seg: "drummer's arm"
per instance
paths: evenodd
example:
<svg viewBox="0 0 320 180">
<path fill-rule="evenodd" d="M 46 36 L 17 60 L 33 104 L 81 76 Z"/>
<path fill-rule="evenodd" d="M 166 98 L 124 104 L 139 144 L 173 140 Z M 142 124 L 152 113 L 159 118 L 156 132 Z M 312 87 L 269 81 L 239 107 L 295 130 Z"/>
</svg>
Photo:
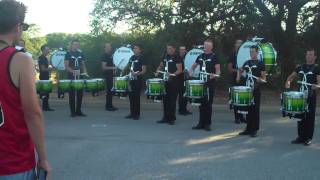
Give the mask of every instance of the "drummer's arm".
<svg viewBox="0 0 320 180">
<path fill-rule="evenodd" d="M 66 70 L 70 73 L 73 73 L 74 71 L 71 67 L 70 69 L 69 62 L 70 61 L 66 60 L 64 61 Z"/>
<path fill-rule="evenodd" d="M 182 63 L 178 63 L 177 65 L 176 63 L 177 70 L 178 71 L 174 72 L 175 77 L 176 76 L 182 73 L 183 72 L 182 69 Z"/>
<path fill-rule="evenodd" d="M 229 62 L 231 63 L 228 63 L 228 70 L 230 74 L 233 73 L 238 72 L 236 71 L 238 70 L 233 68 L 233 63 Z"/>
<path fill-rule="evenodd" d="M 297 73 L 296 72 L 292 72 L 288 77 L 286 81 L 285 86 L 286 88 L 290 88 L 290 86 L 291 82 L 295 80 L 297 76 Z"/>
<path fill-rule="evenodd" d="M 138 76 L 142 75 L 146 73 L 147 69 L 146 65 L 143 65 L 142 67 L 142 71 L 138 73 L 137 72 L 137 76 Z"/>
<path fill-rule="evenodd" d="M 196 68 L 197 68 L 198 64 L 199 63 L 194 63 L 191 67 L 189 71 L 189 73 L 191 76 Z"/>
<path fill-rule="evenodd" d="M 107 63 L 106 62 L 102 62 L 102 69 L 105 71 L 110 70 L 114 70 L 117 68 L 114 66 L 107 66 Z"/>
<path fill-rule="evenodd" d="M 84 74 L 88 74 L 87 71 L 86 65 L 84 61 L 82 61 L 82 65 L 83 69 L 84 73 L 83 71 Z"/>
<path fill-rule="evenodd" d="M 243 67 L 242 69 L 241 67 L 237 72 L 237 76 L 236 81 L 239 82 L 240 82 L 240 79 L 241 75 L 244 71 Z"/>
</svg>

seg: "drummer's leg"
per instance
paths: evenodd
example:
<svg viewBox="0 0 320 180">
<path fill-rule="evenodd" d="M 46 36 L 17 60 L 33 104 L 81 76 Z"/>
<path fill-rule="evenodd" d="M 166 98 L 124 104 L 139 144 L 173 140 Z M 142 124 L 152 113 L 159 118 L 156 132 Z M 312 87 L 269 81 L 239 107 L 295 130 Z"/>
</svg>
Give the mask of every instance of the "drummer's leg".
<svg viewBox="0 0 320 180">
<path fill-rule="evenodd" d="M 166 121 L 168 121 L 168 105 L 169 97 L 168 99 L 169 95 L 168 82 L 165 82 L 165 89 L 166 93 L 163 98 L 163 119 Z"/>
<path fill-rule="evenodd" d="M 75 90 L 71 89 L 70 91 L 69 89 L 69 104 L 71 113 L 71 117 L 73 114 L 74 116 L 76 112 L 75 111 Z"/>
<path fill-rule="evenodd" d="M 77 102 L 76 113 L 82 113 L 81 109 L 82 103 L 83 94 L 83 90 L 79 90 L 78 92 L 77 90 Z"/>
<path fill-rule="evenodd" d="M 113 107 L 112 102 L 112 91 L 113 81 L 112 77 L 110 78 L 111 77 L 107 77 L 106 80 L 106 102 L 105 107 L 106 109 L 111 108 Z"/>
<path fill-rule="evenodd" d="M 140 103 L 140 99 L 142 87 L 142 80 L 138 80 L 137 82 L 137 86 L 136 84 L 137 88 L 135 94 L 135 115 L 138 117 L 140 117 L 140 111 L 141 107 Z"/>
<path fill-rule="evenodd" d="M 253 125 L 252 130 L 255 132 L 259 130 L 260 124 L 260 105 L 261 93 L 260 89 L 256 89 L 254 92 L 255 103 L 254 110 L 254 119 L 251 120 L 253 120 L 253 124 L 251 125 Z"/>
<path fill-rule="evenodd" d="M 316 103 L 316 96 L 313 95 L 310 99 L 309 104 L 309 111 L 306 115 L 305 130 L 306 140 L 308 139 L 312 140 L 313 138 L 315 122 Z"/>
</svg>

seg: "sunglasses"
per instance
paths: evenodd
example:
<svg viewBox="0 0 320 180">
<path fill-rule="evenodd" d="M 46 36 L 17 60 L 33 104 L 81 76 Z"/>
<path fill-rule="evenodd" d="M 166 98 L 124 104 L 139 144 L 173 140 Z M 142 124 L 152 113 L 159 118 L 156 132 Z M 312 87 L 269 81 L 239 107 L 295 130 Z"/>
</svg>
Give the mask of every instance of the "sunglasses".
<svg viewBox="0 0 320 180">
<path fill-rule="evenodd" d="M 27 31 L 29 28 L 31 26 L 25 23 L 23 23 L 21 24 L 22 28 L 23 31 Z"/>
</svg>

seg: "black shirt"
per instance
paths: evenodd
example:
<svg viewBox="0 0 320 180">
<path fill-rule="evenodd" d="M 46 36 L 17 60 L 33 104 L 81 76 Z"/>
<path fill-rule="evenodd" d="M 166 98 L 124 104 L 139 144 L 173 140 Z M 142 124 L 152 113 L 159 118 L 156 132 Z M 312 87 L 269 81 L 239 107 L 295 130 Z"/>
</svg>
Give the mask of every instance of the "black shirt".
<svg viewBox="0 0 320 180">
<path fill-rule="evenodd" d="M 180 57 L 177 55 L 172 55 L 174 56 L 168 55 L 166 55 L 163 61 L 164 67 L 166 67 L 166 63 L 168 63 L 168 72 L 171 73 L 175 73 L 177 70 L 177 66 L 175 65 L 180 64 L 182 63 Z"/>
<path fill-rule="evenodd" d="M 249 68 L 247 66 L 251 67 L 252 68 L 251 71 L 252 69 L 252 74 L 257 77 L 261 77 L 261 72 L 264 71 L 265 71 L 265 65 L 262 61 L 256 60 L 249 60 L 244 63 L 242 68 L 248 73 L 249 72 Z M 259 86 L 259 84 L 258 84 L 256 79 L 254 78 L 253 78 L 255 82 L 255 88 L 258 88 Z M 248 78 L 247 76 L 246 79 Z"/>
<path fill-rule="evenodd" d="M 65 61 L 69 61 L 69 67 L 74 70 L 82 70 L 83 66 L 82 68 L 82 62 L 84 62 L 85 58 L 82 52 L 78 50 L 74 51 L 71 51 L 67 52 L 67 53 L 65 57 Z"/>
<path fill-rule="evenodd" d="M 218 64 L 220 64 L 215 53 L 208 53 L 210 54 L 201 53 L 197 58 L 195 62 L 196 63 L 199 65 L 200 65 L 200 72 L 205 64 L 206 72 L 209 73 L 216 73 L 216 68 L 214 67 Z M 208 82 L 215 82 L 215 79 L 209 79 Z M 202 61 L 206 61 L 205 63 Z"/>
<path fill-rule="evenodd" d="M 301 82 L 303 79 L 303 73 L 301 73 L 301 71 L 305 73 L 309 73 L 307 75 L 307 83 L 316 84 L 317 84 L 317 75 L 320 75 L 320 69 L 318 65 L 316 64 L 310 65 L 304 64 L 300 66 L 298 66 L 295 70 L 295 72 L 299 75 Z"/>
<path fill-rule="evenodd" d="M 134 55 L 129 59 L 129 67 L 130 69 L 132 65 L 133 67 L 133 71 L 135 72 L 139 71 L 140 73 L 142 70 L 142 66 L 146 66 L 146 62 L 143 56 L 142 55 L 138 56 Z"/>
<path fill-rule="evenodd" d="M 115 67 L 114 62 L 113 64 L 113 60 L 112 53 L 108 54 L 110 53 L 104 53 L 101 57 L 101 61 L 106 63 L 106 66 L 111 67 Z M 113 77 L 113 70 L 106 70 L 105 73 L 106 76 L 110 76 Z"/>
<path fill-rule="evenodd" d="M 235 69 L 237 69 L 237 52 L 233 52 L 229 58 L 228 64 L 229 63 L 233 64 L 232 65 L 232 68 Z M 237 84 L 236 83 L 237 72 L 232 72 L 231 75 L 231 80 L 233 84 Z"/>
<path fill-rule="evenodd" d="M 49 63 L 47 57 L 43 55 L 41 55 L 40 57 L 39 55 L 38 62 L 38 63 L 40 71 L 39 79 L 42 80 L 49 80 L 49 71 L 43 71 L 41 68 L 41 66 L 45 66 L 43 67 L 47 68 L 49 67 Z"/>
</svg>

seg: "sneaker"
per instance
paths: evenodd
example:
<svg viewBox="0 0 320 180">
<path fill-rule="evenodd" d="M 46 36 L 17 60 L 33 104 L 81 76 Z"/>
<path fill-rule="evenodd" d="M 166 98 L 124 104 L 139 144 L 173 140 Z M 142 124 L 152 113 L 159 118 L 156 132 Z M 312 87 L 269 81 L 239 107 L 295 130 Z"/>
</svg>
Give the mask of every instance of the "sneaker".
<svg viewBox="0 0 320 180">
<path fill-rule="evenodd" d="M 307 139 L 304 143 L 305 146 L 310 146 L 312 144 L 312 140 L 311 139 Z"/>
<path fill-rule="evenodd" d="M 239 135 L 250 135 L 250 132 L 246 130 L 244 131 L 239 133 Z"/>
<path fill-rule="evenodd" d="M 299 137 L 295 138 L 297 139 L 291 141 L 291 144 L 302 144 L 304 141 Z"/>
</svg>

